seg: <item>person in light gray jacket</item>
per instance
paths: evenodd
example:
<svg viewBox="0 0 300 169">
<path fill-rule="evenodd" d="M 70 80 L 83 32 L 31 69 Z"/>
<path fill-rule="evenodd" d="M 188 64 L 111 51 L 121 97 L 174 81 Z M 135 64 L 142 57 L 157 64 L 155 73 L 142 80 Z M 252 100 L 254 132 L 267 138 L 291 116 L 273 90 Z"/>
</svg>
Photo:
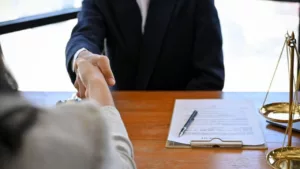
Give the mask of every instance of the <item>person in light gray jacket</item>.
<svg viewBox="0 0 300 169">
<path fill-rule="evenodd" d="M 109 88 L 103 76 L 97 68 L 86 61 L 78 62 L 76 66 L 80 81 L 86 88 L 86 99 L 78 103 L 68 103 L 49 108 L 38 107 L 32 104 L 19 92 L 17 83 L 5 66 L 0 46 L 0 151 L 0 168 L 3 169 L 135 169 L 136 167 L 134 159 L 133 148 L 125 127 L 118 111 L 115 107 Z"/>
</svg>

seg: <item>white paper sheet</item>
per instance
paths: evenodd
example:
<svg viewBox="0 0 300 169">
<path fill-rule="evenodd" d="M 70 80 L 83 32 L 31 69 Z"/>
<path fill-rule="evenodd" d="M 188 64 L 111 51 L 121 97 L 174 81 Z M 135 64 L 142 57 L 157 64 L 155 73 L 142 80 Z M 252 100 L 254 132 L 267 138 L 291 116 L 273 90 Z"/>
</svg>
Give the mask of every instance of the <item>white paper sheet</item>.
<svg viewBox="0 0 300 169">
<path fill-rule="evenodd" d="M 225 141 L 242 141 L 244 145 L 252 146 L 259 145 L 263 145 L 265 141 L 262 129 L 261 129 L 258 117 L 257 111 L 251 101 L 241 100 L 231 100 L 211 99 L 206 100 L 176 100 L 173 115 L 170 129 L 169 133 L 168 140 L 171 141 L 184 144 L 189 144 L 193 140 L 210 140 L 213 138 L 219 138 Z M 179 137 L 178 135 L 181 129 L 184 125 L 194 110 L 199 111 L 195 119 L 184 134 L 183 136 Z"/>
</svg>

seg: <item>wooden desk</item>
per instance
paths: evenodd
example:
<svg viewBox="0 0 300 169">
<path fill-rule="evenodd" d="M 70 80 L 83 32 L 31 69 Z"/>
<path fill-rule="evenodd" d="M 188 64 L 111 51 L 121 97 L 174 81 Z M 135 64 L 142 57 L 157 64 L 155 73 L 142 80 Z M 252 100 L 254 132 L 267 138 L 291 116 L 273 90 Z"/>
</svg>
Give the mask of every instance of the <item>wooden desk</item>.
<svg viewBox="0 0 300 169">
<path fill-rule="evenodd" d="M 139 169 L 270 169 L 265 160 L 265 151 L 259 150 L 240 150 L 218 149 L 166 149 L 165 146 L 175 99 L 184 98 L 220 98 L 239 99 L 243 98 L 253 100 L 257 108 L 261 106 L 266 93 L 231 93 L 209 92 L 115 92 L 114 94 L 116 105 L 120 112 L 128 131 L 130 137 L 133 143 L 135 151 L 135 160 Z M 266 140 L 268 144 L 269 150 L 280 147 L 284 138 L 284 130 L 267 124 L 262 117 L 260 120 L 264 130 Z M 68 93 L 34 93 L 25 93 L 25 95 L 33 101 L 45 105 L 53 104 L 60 99 L 66 99 L 72 94 Z M 271 93 L 269 96 L 271 102 L 278 101 L 285 101 L 289 98 L 287 93 Z M 294 132 L 293 142 L 295 146 L 300 146 L 300 134 Z"/>
</svg>

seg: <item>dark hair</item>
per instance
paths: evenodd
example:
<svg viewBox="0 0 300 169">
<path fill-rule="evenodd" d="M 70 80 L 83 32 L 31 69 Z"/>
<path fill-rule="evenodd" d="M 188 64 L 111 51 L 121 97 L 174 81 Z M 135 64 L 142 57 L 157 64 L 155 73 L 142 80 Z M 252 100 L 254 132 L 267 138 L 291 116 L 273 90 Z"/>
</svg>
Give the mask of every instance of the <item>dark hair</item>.
<svg viewBox="0 0 300 169">
<path fill-rule="evenodd" d="M 16 81 L 10 72 L 5 65 L 4 60 L 3 51 L 2 53 L 1 43 L 0 46 L 0 94 L 3 93 L 7 93 L 18 92 L 18 85 Z"/>
<path fill-rule="evenodd" d="M 37 121 L 38 109 L 31 105 L 16 105 L 16 106 L 9 109 L 4 110 L 4 112 L 1 112 L 0 119 L 0 165 L 1 167 L 5 166 L 11 162 L 11 160 L 19 154 L 20 150 L 23 145 L 23 140 L 24 136 L 26 133 L 35 123 Z"/>
</svg>

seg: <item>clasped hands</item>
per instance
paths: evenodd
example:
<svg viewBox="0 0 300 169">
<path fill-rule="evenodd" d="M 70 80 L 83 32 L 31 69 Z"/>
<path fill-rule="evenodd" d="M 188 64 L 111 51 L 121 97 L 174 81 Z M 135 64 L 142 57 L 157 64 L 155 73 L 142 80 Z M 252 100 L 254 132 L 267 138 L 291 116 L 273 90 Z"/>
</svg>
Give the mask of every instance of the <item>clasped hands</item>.
<svg viewBox="0 0 300 169">
<path fill-rule="evenodd" d="M 98 85 L 114 86 L 116 82 L 110 66 L 110 62 L 107 56 L 100 55 L 94 54 L 88 51 L 84 51 L 79 54 L 79 55 L 75 62 L 75 66 L 76 78 L 75 83 L 74 85 L 77 90 L 77 96 L 82 99 L 90 97 L 89 96 L 91 91 L 93 91 L 92 87 L 101 87 Z"/>
</svg>

